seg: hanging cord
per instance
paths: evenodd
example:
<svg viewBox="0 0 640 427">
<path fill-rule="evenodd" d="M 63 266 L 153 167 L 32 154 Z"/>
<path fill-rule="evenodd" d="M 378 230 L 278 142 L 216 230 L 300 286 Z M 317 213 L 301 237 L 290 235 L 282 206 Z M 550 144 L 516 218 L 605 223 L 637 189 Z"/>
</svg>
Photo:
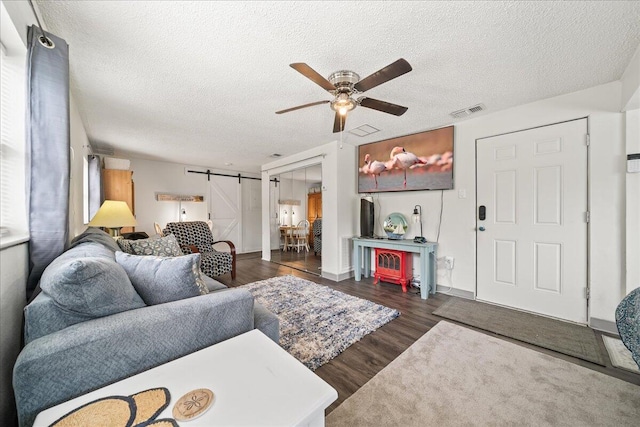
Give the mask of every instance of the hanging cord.
<svg viewBox="0 0 640 427">
<path fill-rule="evenodd" d="M 438 228 L 436 242 L 437 244 L 439 241 L 439 239 L 442 221 L 443 209 L 443 190 L 441 190 L 441 202 L 440 211 Z"/>
<path fill-rule="evenodd" d="M 343 147 L 343 134 L 344 130 L 343 117 L 344 116 L 340 115 L 340 125 L 341 129 L 340 134 L 340 147 L 338 148 L 342 149 Z"/>
<path fill-rule="evenodd" d="M 45 47 L 51 49 L 55 48 L 55 43 L 50 39 L 46 36 L 39 18 L 37 14 L 34 6 L 32 2 L 32 0 L 28 0 L 30 6 L 36 19 L 39 28 L 41 32 L 41 36 L 38 37 L 39 42 Z"/>
</svg>

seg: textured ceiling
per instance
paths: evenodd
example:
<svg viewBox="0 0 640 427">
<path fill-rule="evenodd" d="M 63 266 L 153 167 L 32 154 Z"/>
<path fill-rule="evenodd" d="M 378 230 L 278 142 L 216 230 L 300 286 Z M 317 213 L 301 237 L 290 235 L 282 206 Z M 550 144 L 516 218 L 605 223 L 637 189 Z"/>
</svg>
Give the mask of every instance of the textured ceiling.
<svg viewBox="0 0 640 427">
<path fill-rule="evenodd" d="M 407 113 L 399 117 L 360 107 L 349 114 L 346 130 L 368 123 L 382 131 L 363 138 L 344 132 L 344 142 L 355 145 L 456 123 L 448 113 L 483 102 L 490 112 L 620 79 L 640 41 L 640 2 L 294 2 L 76 1 L 37 1 L 48 29 L 70 44 L 71 87 L 93 147 L 112 148 L 121 155 L 245 171 L 258 171 L 272 153 L 293 154 L 340 138 L 332 133 L 333 113 L 325 104 L 277 116 L 275 111 L 307 103 L 331 99 L 329 94 L 288 66 L 294 62 L 305 62 L 325 77 L 339 69 L 350 69 L 364 77 L 400 58 L 407 59 L 414 71 L 366 92 L 366 96 L 406 106 Z"/>
</svg>

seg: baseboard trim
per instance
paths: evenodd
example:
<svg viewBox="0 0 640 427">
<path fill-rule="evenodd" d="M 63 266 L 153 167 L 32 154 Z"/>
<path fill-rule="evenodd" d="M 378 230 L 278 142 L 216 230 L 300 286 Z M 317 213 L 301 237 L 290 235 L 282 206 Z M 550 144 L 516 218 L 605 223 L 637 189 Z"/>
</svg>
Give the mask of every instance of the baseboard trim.
<svg viewBox="0 0 640 427">
<path fill-rule="evenodd" d="M 321 277 L 337 282 L 338 282 L 349 279 L 353 277 L 354 277 L 354 273 L 351 271 L 346 272 L 338 274 L 330 273 L 322 271 L 324 272 L 321 273 Z"/>
<path fill-rule="evenodd" d="M 589 322 L 589 326 L 593 329 L 613 334 L 618 336 L 618 330 L 615 322 L 591 317 Z"/>
<path fill-rule="evenodd" d="M 443 293 L 449 295 L 463 298 L 472 300 L 476 299 L 474 293 L 471 291 L 462 290 L 454 288 L 450 288 L 446 286 L 436 285 L 436 292 Z"/>
</svg>

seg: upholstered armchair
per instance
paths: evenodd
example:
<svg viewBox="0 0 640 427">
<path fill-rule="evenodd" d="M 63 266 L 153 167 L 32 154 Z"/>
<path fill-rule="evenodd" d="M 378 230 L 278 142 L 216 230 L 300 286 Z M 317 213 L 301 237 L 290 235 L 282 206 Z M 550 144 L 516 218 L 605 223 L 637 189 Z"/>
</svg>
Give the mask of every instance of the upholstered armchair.
<svg viewBox="0 0 640 427">
<path fill-rule="evenodd" d="M 211 277 L 219 276 L 231 271 L 232 280 L 236 278 L 236 252 L 234 244 L 230 241 L 214 241 L 212 233 L 207 223 L 203 221 L 190 221 L 188 222 L 169 222 L 163 232 L 164 235 L 173 234 L 179 243 L 184 254 L 197 253 L 201 253 L 201 270 L 207 275 Z M 217 243 L 225 243 L 231 248 L 229 252 L 217 251 L 212 246 Z"/>
<path fill-rule="evenodd" d="M 313 246 L 314 254 L 316 255 L 322 251 L 322 218 L 317 218 L 313 223 Z"/>
</svg>

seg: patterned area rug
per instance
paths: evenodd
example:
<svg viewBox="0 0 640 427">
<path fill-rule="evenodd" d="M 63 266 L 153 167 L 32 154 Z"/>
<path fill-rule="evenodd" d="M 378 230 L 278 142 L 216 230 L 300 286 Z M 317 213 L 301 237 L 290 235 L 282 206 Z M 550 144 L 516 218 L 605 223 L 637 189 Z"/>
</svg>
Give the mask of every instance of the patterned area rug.
<svg viewBox="0 0 640 427">
<path fill-rule="evenodd" d="M 373 303 L 291 275 L 287 275 L 256 282 L 241 286 L 253 294 L 257 301 L 279 317 L 280 325 L 280 345 L 288 352 L 313 371 L 335 357 L 351 345 L 375 330 L 399 316 L 399 311 Z"/>
</svg>

